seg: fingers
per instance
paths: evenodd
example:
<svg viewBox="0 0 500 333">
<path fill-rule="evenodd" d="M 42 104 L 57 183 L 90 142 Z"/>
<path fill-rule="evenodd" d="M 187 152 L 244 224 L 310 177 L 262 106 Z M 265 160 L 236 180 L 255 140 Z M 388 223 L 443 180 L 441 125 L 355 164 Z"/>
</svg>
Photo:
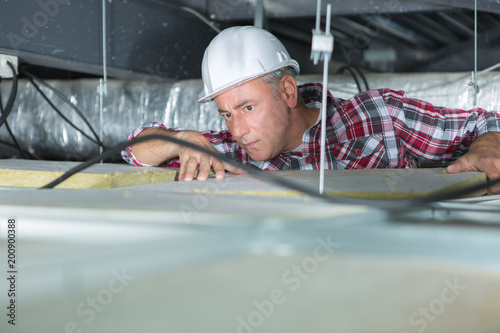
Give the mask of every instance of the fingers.
<svg viewBox="0 0 500 333">
<path fill-rule="evenodd" d="M 458 173 L 465 171 L 470 171 L 466 169 L 465 163 L 462 162 L 462 158 L 459 158 L 458 160 L 451 164 L 446 168 L 447 173 L 453 174 Z"/>
<path fill-rule="evenodd" d="M 488 194 L 500 194 L 500 184 L 497 184 L 488 188 Z M 494 178 L 497 179 L 499 178 Z M 491 178 L 490 180 L 492 180 Z"/>
<path fill-rule="evenodd" d="M 489 162 L 485 162 L 483 166 L 482 171 L 486 173 L 488 180 L 492 181 L 500 178 L 500 165 L 497 164 L 493 161 L 487 161 Z M 488 194 L 500 194 L 500 184 L 495 185 L 488 188 Z"/>
<path fill-rule="evenodd" d="M 491 181 L 500 178 L 500 133 L 489 132 L 479 136 L 471 145 L 468 152 L 447 168 L 448 172 L 452 173 L 464 171 L 480 171 L 486 173 L 487 178 Z M 500 194 L 500 185 L 496 184 L 488 189 L 488 194 Z"/>
<path fill-rule="evenodd" d="M 446 171 L 451 174 L 469 171 L 479 171 L 484 172 L 489 180 L 495 180 L 500 178 L 500 160 L 491 157 L 477 156 L 479 155 L 474 153 L 470 153 L 461 157 L 447 167 Z M 500 194 L 500 184 L 497 184 L 488 188 L 488 194 Z"/>
<path fill-rule="evenodd" d="M 220 179 L 224 178 L 225 172 L 225 167 L 223 163 L 217 159 L 207 155 L 195 153 L 186 152 L 180 159 L 180 166 L 178 180 L 181 181 L 189 181 L 193 180 L 197 169 L 198 169 L 198 174 L 196 178 L 198 180 L 206 180 L 210 174 L 210 170 L 213 169 L 215 174 L 215 179 Z"/>
<path fill-rule="evenodd" d="M 216 159 L 212 162 L 212 166 L 215 173 L 215 178 L 218 179 L 223 179 L 225 175 L 225 169 L 224 164 L 220 161 Z"/>
<path fill-rule="evenodd" d="M 178 181 L 190 181 L 194 179 L 194 175 L 197 169 L 199 163 L 197 158 L 194 156 L 187 155 L 187 157 L 180 156 L 180 165 Z"/>
<path fill-rule="evenodd" d="M 454 163 L 450 164 L 446 169 L 447 172 L 451 174 L 469 171 L 484 171 L 477 165 L 479 160 L 477 158 L 475 154 L 468 153 L 457 159 Z"/>
<path fill-rule="evenodd" d="M 223 166 L 227 171 L 228 171 L 236 175 L 240 175 L 247 174 L 247 171 L 244 170 L 234 166 L 228 163 L 225 163 L 224 161 Z"/>
<path fill-rule="evenodd" d="M 240 169 L 209 155 L 193 149 L 182 147 L 178 150 L 178 155 L 180 162 L 180 166 L 178 178 L 179 181 L 190 181 L 194 179 L 195 173 L 198 168 L 198 174 L 196 178 L 199 180 L 206 180 L 210 173 L 210 169 L 214 170 L 216 179 L 222 179 L 225 175 L 225 169 L 235 174 L 242 174 L 247 173 L 241 169 Z M 189 141 L 216 153 L 218 152 L 207 139 L 197 132 L 192 132 L 186 131 L 184 132 L 179 132 L 183 140 Z"/>
<path fill-rule="evenodd" d="M 245 170 L 241 169 L 230 164 L 211 157 L 203 158 L 198 163 L 198 159 L 192 156 L 181 161 L 178 179 L 180 181 L 189 181 L 193 180 L 197 169 L 199 169 L 198 174 L 196 178 L 198 180 L 206 180 L 208 177 L 211 169 L 213 169 L 216 179 L 223 179 L 225 176 L 225 170 L 226 170 L 236 175 L 248 174 Z"/>
</svg>

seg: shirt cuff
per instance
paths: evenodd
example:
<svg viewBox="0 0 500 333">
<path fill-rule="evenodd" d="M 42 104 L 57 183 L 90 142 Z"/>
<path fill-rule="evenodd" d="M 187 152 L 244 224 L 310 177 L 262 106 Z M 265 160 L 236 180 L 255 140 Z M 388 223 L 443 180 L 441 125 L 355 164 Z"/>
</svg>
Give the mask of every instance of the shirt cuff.
<svg viewBox="0 0 500 333">
<path fill-rule="evenodd" d="M 479 110 L 483 111 L 478 118 L 477 129 L 477 134 L 478 136 L 488 132 L 500 132 L 500 112 L 492 111 L 487 111 L 480 109 Z"/>
<path fill-rule="evenodd" d="M 121 155 L 124 160 L 128 163 L 135 166 L 144 167 L 151 167 L 157 165 L 150 165 L 139 161 L 132 152 L 130 145 L 121 151 Z M 144 124 L 136 129 L 128 136 L 127 141 L 128 142 L 132 140 L 145 130 L 149 128 L 160 128 L 167 129 L 165 125 L 161 123 L 157 122 L 150 122 Z"/>
</svg>

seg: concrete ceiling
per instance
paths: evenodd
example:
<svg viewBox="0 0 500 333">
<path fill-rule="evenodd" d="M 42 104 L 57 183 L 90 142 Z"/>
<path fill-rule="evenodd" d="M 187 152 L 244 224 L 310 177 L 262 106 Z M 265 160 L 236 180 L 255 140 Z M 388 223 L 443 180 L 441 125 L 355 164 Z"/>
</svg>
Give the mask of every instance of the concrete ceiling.
<svg viewBox="0 0 500 333">
<path fill-rule="evenodd" d="M 474 9 L 474 1 L 468 0 L 355 0 L 347 1 L 341 0 L 322 0 L 323 15 L 327 4 L 332 4 L 333 15 L 351 15 L 368 14 L 388 12 L 393 13 L 401 13 L 444 10 L 455 9 Z M 216 20 L 233 20 L 253 18 L 256 5 L 260 0 L 162 0 L 170 3 L 174 3 L 192 8 Z M 316 15 L 316 1 L 312 0 L 262 0 L 266 11 L 266 15 L 273 18 L 280 17 L 289 17 L 312 16 Z M 500 13 L 500 2 L 493 0 L 478 0 L 478 10 L 493 13 Z"/>
<path fill-rule="evenodd" d="M 106 1 L 107 55 L 108 75 L 123 79 L 140 78 L 157 81 L 157 77 L 176 80 L 198 78 L 204 49 L 216 34 L 215 30 L 237 25 L 253 25 L 259 16 L 263 19 L 257 21 L 283 41 L 293 58 L 300 62 L 302 74 L 321 74 L 321 66 L 314 66 L 309 59 L 312 33 L 316 12 L 316 0 L 120 0 Z M 333 72 L 346 65 L 354 66 L 368 72 L 407 72 L 470 71 L 474 69 L 474 0 L 322 0 L 323 23 L 327 3 L 332 5 L 332 33 L 335 38 L 333 61 L 330 67 Z M 21 64 L 41 66 L 43 70 L 42 76 L 54 77 L 54 69 L 101 76 L 103 60 L 103 21 L 102 0 L 91 0 L 84 2 L 69 2 L 50 8 L 35 0 L 18 1 L 4 0 L 0 6 L 0 29 L 6 33 L 0 35 L 0 53 L 18 56 Z M 481 70 L 500 62 L 500 0 L 477 0 L 477 69 Z"/>
<path fill-rule="evenodd" d="M 332 5 L 332 32 L 335 38 L 334 59 L 338 66 L 347 64 L 378 72 L 455 71 L 466 71 L 474 69 L 474 1 L 460 0 L 426 0 L 422 1 L 410 0 L 353 0 L 349 1 L 335 0 L 324 0 L 321 5 L 324 16 L 327 3 Z M 264 27 L 277 35 L 284 40 L 292 55 L 302 60 L 307 58 L 316 11 L 316 1 L 292 0 L 288 1 L 270 0 L 262 0 L 264 11 Z M 175 0 L 176 4 L 194 9 L 223 27 L 240 24 L 253 24 L 256 11 L 260 0 Z M 500 62 L 500 2 L 495 0 L 477 0 L 478 14 L 478 69 L 485 68 Z"/>
</svg>

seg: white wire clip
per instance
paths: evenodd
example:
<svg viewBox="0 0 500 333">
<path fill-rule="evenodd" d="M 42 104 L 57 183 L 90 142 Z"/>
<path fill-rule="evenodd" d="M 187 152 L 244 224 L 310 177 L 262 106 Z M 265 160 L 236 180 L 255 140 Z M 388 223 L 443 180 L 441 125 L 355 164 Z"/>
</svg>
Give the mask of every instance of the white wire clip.
<svg viewBox="0 0 500 333">
<path fill-rule="evenodd" d="M 477 95 L 479 94 L 480 90 L 480 88 L 478 84 L 477 85 L 476 74 L 474 71 L 471 74 L 471 81 L 468 82 L 468 86 L 471 86 L 473 90 L 473 107 L 476 107 L 477 105 Z"/>
<path fill-rule="evenodd" d="M 310 59 L 313 60 L 314 64 L 317 65 L 319 60 L 328 61 L 330 60 L 334 47 L 334 37 L 330 32 L 331 10 L 331 5 L 327 5 L 326 28 L 325 32 L 322 32 L 320 28 L 321 14 L 321 0 L 318 0 L 317 8 L 316 23 L 316 28 L 312 30 L 313 35 L 312 40 L 311 55 Z"/>
</svg>

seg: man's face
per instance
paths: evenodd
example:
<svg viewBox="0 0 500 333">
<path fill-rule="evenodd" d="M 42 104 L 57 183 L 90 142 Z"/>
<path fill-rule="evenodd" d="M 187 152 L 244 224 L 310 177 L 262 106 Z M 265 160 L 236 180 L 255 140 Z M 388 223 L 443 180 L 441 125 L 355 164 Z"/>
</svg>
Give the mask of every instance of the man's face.
<svg viewBox="0 0 500 333">
<path fill-rule="evenodd" d="M 234 88 L 217 96 L 215 99 L 219 112 L 224 119 L 229 130 L 240 145 L 250 156 L 254 160 L 259 161 L 266 160 L 274 157 L 281 153 L 290 149 L 288 139 L 290 133 L 286 133 L 290 126 L 290 109 L 283 99 L 278 100 L 272 91 L 270 86 L 261 79 L 257 78 Z"/>
</svg>

